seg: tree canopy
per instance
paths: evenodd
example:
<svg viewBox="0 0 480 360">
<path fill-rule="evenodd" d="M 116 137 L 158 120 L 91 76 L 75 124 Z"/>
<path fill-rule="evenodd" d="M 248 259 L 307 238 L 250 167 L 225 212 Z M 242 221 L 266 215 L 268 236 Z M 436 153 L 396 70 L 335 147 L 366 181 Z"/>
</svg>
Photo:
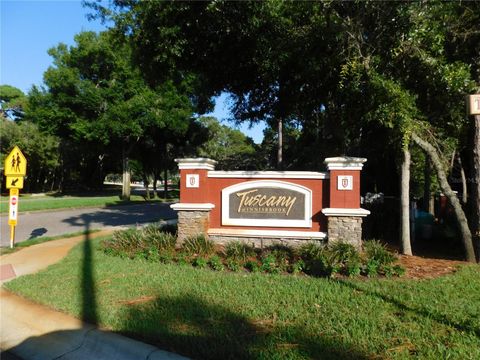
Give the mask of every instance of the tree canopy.
<svg viewBox="0 0 480 360">
<path fill-rule="evenodd" d="M 422 141 L 432 144 L 442 164 L 436 171 L 448 170 L 446 164 L 452 150 L 459 151 L 467 144 L 468 123 L 464 113 L 464 96 L 479 87 L 479 36 L 478 29 L 480 6 L 478 2 L 393 2 L 385 3 L 372 1 L 336 2 L 303 2 L 268 0 L 264 1 L 230 2 L 226 1 L 174 2 L 113 1 L 111 8 L 89 3 L 99 16 L 107 16 L 114 21 L 117 33 L 132 44 L 134 58 L 151 86 L 161 83 L 167 78 L 178 81 L 188 76 L 200 98 L 215 95 L 222 91 L 228 91 L 234 100 L 232 110 L 236 121 L 266 121 L 273 130 L 279 121 L 277 141 L 282 142 L 281 129 L 288 129 L 296 140 L 286 151 L 295 151 L 293 156 L 287 158 L 291 167 L 305 165 L 295 145 L 304 141 L 317 145 L 315 155 L 321 158 L 332 154 L 362 155 L 373 159 L 374 175 L 365 187 L 377 188 L 380 183 L 393 182 L 387 169 L 392 158 L 402 159 L 411 146 L 411 140 L 428 152 Z"/>
<path fill-rule="evenodd" d="M 0 102 L 1 106 L 0 111 L 0 116 L 4 118 L 17 119 L 22 117 L 24 113 L 27 100 L 27 98 L 23 92 L 19 89 L 9 85 L 0 85 Z"/>
</svg>

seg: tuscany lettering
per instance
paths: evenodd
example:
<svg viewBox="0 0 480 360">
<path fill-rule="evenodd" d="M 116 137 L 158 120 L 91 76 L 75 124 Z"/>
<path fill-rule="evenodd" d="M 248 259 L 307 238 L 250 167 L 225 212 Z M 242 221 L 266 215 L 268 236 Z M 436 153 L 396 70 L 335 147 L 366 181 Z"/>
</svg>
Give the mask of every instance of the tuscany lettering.
<svg viewBox="0 0 480 360">
<path fill-rule="evenodd" d="M 252 195 L 260 190 L 254 189 L 249 191 L 236 193 L 236 194 L 240 199 L 240 203 L 238 209 L 238 213 L 245 212 L 250 212 L 246 209 L 255 207 L 264 208 L 276 208 L 274 209 L 282 208 L 286 208 L 286 215 L 288 216 L 297 198 L 289 196 L 269 196 L 261 194 Z M 264 212 L 263 210 L 258 212 Z"/>
</svg>

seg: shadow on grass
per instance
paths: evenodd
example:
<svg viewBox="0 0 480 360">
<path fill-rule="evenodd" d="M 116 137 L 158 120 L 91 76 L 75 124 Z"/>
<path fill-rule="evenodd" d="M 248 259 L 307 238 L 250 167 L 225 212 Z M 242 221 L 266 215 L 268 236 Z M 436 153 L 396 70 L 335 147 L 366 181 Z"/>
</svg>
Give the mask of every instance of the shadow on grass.
<svg viewBox="0 0 480 360">
<path fill-rule="evenodd" d="M 122 333 L 170 351 L 198 359 L 252 359 L 275 358 L 332 359 L 368 359 L 367 355 L 343 343 L 339 337 L 327 337 L 320 334 L 307 334 L 304 328 L 289 326 L 277 326 L 274 321 L 260 321 L 256 322 L 219 305 L 212 305 L 193 295 L 187 295 L 180 297 L 160 296 L 148 302 L 139 303 L 134 300 L 124 306 Z"/>
<path fill-rule="evenodd" d="M 359 285 L 347 280 L 337 279 L 336 282 L 350 289 L 364 293 L 366 295 L 376 297 L 395 306 L 401 311 L 410 312 L 422 317 L 435 320 L 437 322 L 447 326 L 452 327 L 461 332 L 471 332 L 480 338 L 480 330 L 474 320 L 475 319 L 469 319 L 463 322 L 459 322 L 449 319 L 447 315 L 435 311 L 422 306 L 411 306 L 395 298 L 394 296 L 385 294 L 379 291 L 367 289 Z"/>
<path fill-rule="evenodd" d="M 85 240 L 83 243 L 83 256 L 81 274 L 81 301 L 82 305 L 81 314 L 81 319 L 92 324 L 98 324 L 97 304 L 96 297 L 96 288 L 94 274 L 93 251 L 90 236 L 90 223 L 87 216 L 85 220 Z"/>
</svg>

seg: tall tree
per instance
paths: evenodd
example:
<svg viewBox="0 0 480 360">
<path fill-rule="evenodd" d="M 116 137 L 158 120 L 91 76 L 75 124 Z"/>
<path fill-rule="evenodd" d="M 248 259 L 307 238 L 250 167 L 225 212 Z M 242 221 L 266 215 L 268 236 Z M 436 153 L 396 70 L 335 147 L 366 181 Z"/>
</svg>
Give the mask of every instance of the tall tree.
<svg viewBox="0 0 480 360">
<path fill-rule="evenodd" d="M 224 170 L 251 169 L 256 160 L 255 153 L 255 149 L 253 141 L 238 130 L 235 130 L 219 123 L 217 119 L 213 117 L 200 117 L 199 122 L 208 129 L 208 140 L 199 149 L 198 155 L 208 157 L 218 161 L 218 168 Z"/>
<path fill-rule="evenodd" d="M 44 129 L 61 136 L 64 142 L 75 144 L 74 150 L 82 149 L 81 155 L 87 154 L 89 156 L 87 165 L 91 164 L 98 172 L 97 181 L 101 184 L 105 173 L 104 168 L 120 157 L 122 161 L 124 184 L 122 194 L 124 198 L 129 198 L 129 168 L 128 161 L 134 148 L 146 133 L 152 129 L 162 129 L 166 131 L 177 128 L 185 132 L 192 113 L 191 100 L 180 92 L 171 82 L 164 82 L 153 89 L 146 84 L 137 68 L 131 63 L 131 54 L 129 45 L 116 42 L 109 32 L 100 33 L 84 32 L 75 37 L 76 45 L 69 48 L 62 43 L 49 51 L 54 60 L 54 66 L 45 71 L 44 80 L 48 90 L 34 89 L 31 94 L 31 111 L 29 116 Z M 91 176 L 92 172 L 88 165 L 84 169 L 86 176 Z"/>
<path fill-rule="evenodd" d="M 19 146 L 26 157 L 28 161 L 27 173 L 25 179 L 25 191 L 29 192 L 44 191 L 51 191 L 55 185 L 57 172 L 59 165 L 59 157 L 58 153 L 59 145 L 59 138 L 39 130 L 38 126 L 28 121 L 17 122 L 7 120 L 0 118 L 0 150 L 1 156 L 0 160 L 3 165 L 4 159 L 15 145 Z"/>
<path fill-rule="evenodd" d="M 17 119 L 23 117 L 24 112 L 27 101 L 27 98 L 23 92 L 19 89 L 15 87 L 8 85 L 0 85 L 0 116 L 4 118 Z"/>
</svg>

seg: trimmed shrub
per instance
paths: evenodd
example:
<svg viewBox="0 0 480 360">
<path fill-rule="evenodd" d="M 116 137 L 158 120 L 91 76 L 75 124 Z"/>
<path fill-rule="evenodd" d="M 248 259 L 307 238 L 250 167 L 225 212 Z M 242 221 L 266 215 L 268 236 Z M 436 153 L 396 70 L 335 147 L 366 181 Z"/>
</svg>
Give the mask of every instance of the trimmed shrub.
<svg viewBox="0 0 480 360">
<path fill-rule="evenodd" d="M 182 248 L 185 253 L 190 256 L 209 256 L 215 253 L 215 245 L 213 241 L 212 241 L 202 234 L 197 236 L 187 238 L 183 243 Z"/>
<path fill-rule="evenodd" d="M 275 264 L 274 268 L 277 270 L 272 269 L 263 271 L 270 272 L 286 272 L 290 269 L 290 265 L 294 262 L 295 258 L 295 251 L 291 247 L 284 245 L 277 244 L 266 247 L 262 255 L 262 264 L 264 258 L 266 260 L 269 256 L 273 257 L 272 265 Z M 267 264 L 266 266 L 268 269 L 269 267 Z"/>
<path fill-rule="evenodd" d="M 203 268 L 207 268 L 208 264 L 208 262 L 205 258 L 201 257 L 198 257 L 194 259 L 192 263 L 193 266 L 203 269 Z"/>
<path fill-rule="evenodd" d="M 305 269 L 305 262 L 301 259 L 299 259 L 291 265 L 289 271 L 294 274 L 298 274 L 304 271 Z"/>
<path fill-rule="evenodd" d="M 169 232 L 162 231 L 164 229 L 157 226 L 159 225 L 149 225 L 142 230 L 142 234 L 145 242 L 150 244 L 155 247 L 161 252 L 167 251 L 172 252 L 175 250 L 177 240 L 177 236 Z"/>
<path fill-rule="evenodd" d="M 308 262 L 318 258 L 320 255 L 325 246 L 323 246 L 313 243 L 308 243 L 306 244 L 301 246 L 299 250 L 299 254 L 302 259 L 306 262 Z"/>
<path fill-rule="evenodd" d="M 260 267 L 257 261 L 255 260 L 248 260 L 245 264 L 245 268 L 251 272 L 255 273 L 260 271 Z"/>
<path fill-rule="evenodd" d="M 250 245 L 243 243 L 239 241 L 228 243 L 225 247 L 225 254 L 227 259 L 235 260 L 241 263 L 246 262 L 249 258 L 256 257 L 256 253 L 254 247 Z"/>
<path fill-rule="evenodd" d="M 331 277 L 338 273 L 353 277 L 363 274 L 369 277 L 374 277 L 381 275 L 388 277 L 404 275 L 405 269 L 400 265 L 395 263 L 398 257 L 377 240 L 364 241 L 364 253 L 359 253 L 355 247 L 347 243 L 338 242 L 328 246 L 312 243 L 308 243 L 297 249 L 278 244 L 266 247 L 261 253 L 251 246 L 239 241 L 227 244 L 223 253 L 216 253 L 215 243 L 203 235 L 197 236 L 186 239 L 180 251 L 176 250 L 177 237 L 171 233 L 162 231 L 161 225 L 155 224 L 141 229 L 131 229 L 114 232 L 111 239 L 102 242 L 101 247 L 106 254 L 134 259 L 145 260 L 155 262 L 170 263 L 175 261 L 179 264 L 190 264 L 199 268 L 211 267 L 214 271 L 222 271 L 226 268 L 230 271 L 238 272 L 244 267 L 251 272 L 261 271 L 272 274 L 287 272 L 296 274 L 303 272 L 310 275 Z"/>
<path fill-rule="evenodd" d="M 388 251 L 384 244 L 381 243 L 377 240 L 369 240 L 364 242 L 364 250 L 367 260 L 375 260 L 379 266 L 384 266 L 393 264 L 397 259 L 396 255 L 392 252 Z"/>
<path fill-rule="evenodd" d="M 220 257 L 217 255 L 215 255 L 210 258 L 209 263 L 211 268 L 216 271 L 222 271 L 224 270 L 224 266 L 222 261 Z"/>
<path fill-rule="evenodd" d="M 227 269 L 231 271 L 236 272 L 240 271 L 241 267 L 241 265 L 239 261 L 235 259 L 231 258 L 229 259 L 227 259 L 226 262 Z"/>
<path fill-rule="evenodd" d="M 378 261 L 373 259 L 369 259 L 366 264 L 365 267 L 365 272 L 368 277 L 374 277 L 378 275 L 379 269 L 379 263 Z"/>
<path fill-rule="evenodd" d="M 277 274 L 281 271 L 276 261 L 276 259 L 274 255 L 270 253 L 271 254 L 263 254 L 261 258 L 261 264 L 260 270 L 271 274 Z"/>
<path fill-rule="evenodd" d="M 143 255 L 147 248 L 140 230 L 132 229 L 123 230 L 114 232 L 111 240 L 107 240 L 102 243 L 102 248 L 105 253 L 110 254 L 117 256 L 123 257 L 134 258 L 139 254 Z"/>
</svg>

